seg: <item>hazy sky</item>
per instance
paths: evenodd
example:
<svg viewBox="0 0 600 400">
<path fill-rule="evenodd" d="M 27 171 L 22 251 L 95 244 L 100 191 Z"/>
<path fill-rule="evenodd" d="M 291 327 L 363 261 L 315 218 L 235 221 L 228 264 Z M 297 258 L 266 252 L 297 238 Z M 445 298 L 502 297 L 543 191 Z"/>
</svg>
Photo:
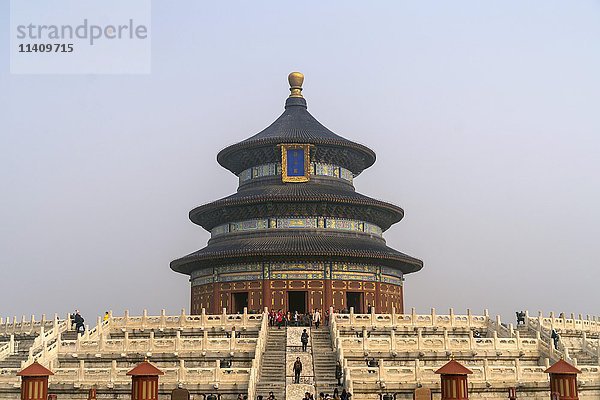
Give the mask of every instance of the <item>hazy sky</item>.
<svg viewBox="0 0 600 400">
<path fill-rule="evenodd" d="M 433 305 L 439 312 L 489 309 L 510 318 L 517 309 L 599 314 L 600 202 L 600 1 L 539 1 L 365 2 L 247 2 L 154 1 L 152 5 L 152 73 L 148 75 L 10 75 L 8 55 L 8 0 L 0 3 L 0 290 L 0 316 L 65 313 L 79 307 L 88 323 L 105 310 L 158 313 L 162 307 L 173 313 L 190 304 L 188 277 L 171 271 L 168 262 L 205 246 L 209 234 L 188 220 L 189 209 L 236 192 L 237 178 L 216 163 L 216 152 L 263 129 L 281 114 L 288 92 L 287 73 L 296 70 L 305 73 L 304 93 L 310 112 L 333 132 L 371 147 L 377 154 L 377 162 L 354 181 L 358 192 L 402 206 L 406 217 L 384 234 L 389 246 L 424 260 L 423 271 L 405 277 L 405 304 L 425 313 Z"/>
</svg>

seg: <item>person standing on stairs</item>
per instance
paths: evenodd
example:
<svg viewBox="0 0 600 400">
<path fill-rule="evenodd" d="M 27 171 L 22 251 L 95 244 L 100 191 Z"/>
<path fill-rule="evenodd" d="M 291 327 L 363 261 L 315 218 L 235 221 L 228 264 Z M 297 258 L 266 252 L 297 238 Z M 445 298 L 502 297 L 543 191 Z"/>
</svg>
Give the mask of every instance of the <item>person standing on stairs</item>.
<svg viewBox="0 0 600 400">
<path fill-rule="evenodd" d="M 318 329 L 320 323 L 321 317 L 320 313 L 318 309 L 315 309 L 313 317 L 313 321 L 315 325 L 315 328 Z"/>
<path fill-rule="evenodd" d="M 341 380 L 343 376 L 343 373 L 342 366 L 339 360 L 338 360 L 336 365 L 335 376 L 336 377 L 338 386 L 341 386 Z"/>
<path fill-rule="evenodd" d="M 306 330 L 307 329 L 303 329 L 301 336 L 302 351 L 305 352 L 307 351 L 307 346 L 309 338 L 309 336 Z"/>
<path fill-rule="evenodd" d="M 300 376 L 302 369 L 302 362 L 300 361 L 300 357 L 297 357 L 295 362 L 293 366 L 294 374 L 294 382 L 295 384 L 299 384 L 300 382 Z"/>
</svg>

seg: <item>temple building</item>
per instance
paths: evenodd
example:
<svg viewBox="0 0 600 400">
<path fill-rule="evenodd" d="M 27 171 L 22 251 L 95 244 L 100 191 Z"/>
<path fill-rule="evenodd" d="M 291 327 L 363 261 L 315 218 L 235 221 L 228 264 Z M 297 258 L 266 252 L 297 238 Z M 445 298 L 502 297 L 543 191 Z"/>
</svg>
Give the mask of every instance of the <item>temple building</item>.
<svg viewBox="0 0 600 400">
<path fill-rule="evenodd" d="M 289 77 L 291 95 L 286 100 L 284 113 L 268 127 L 247 139 L 223 149 L 217 156 L 218 163 L 239 177 L 239 186 L 235 194 L 194 209 L 188 213 L 191 221 L 209 231 L 211 236 L 206 247 L 171 262 L 172 270 L 191 276 L 191 312 L 197 314 L 204 308 L 207 313 L 220 313 L 224 307 L 232 314 L 245 309 L 258 311 L 264 308 L 304 312 L 315 309 L 349 310 L 352 306 L 357 314 L 372 308 L 375 313 L 404 312 L 403 289 L 404 275 L 421 270 L 423 262 L 387 246 L 382 233 L 403 218 L 404 212 L 400 207 L 355 192 L 354 178 L 375 162 L 375 153 L 367 147 L 337 135 L 318 122 L 307 110 L 307 103 L 302 94 L 303 75 L 294 71 Z"/>
</svg>

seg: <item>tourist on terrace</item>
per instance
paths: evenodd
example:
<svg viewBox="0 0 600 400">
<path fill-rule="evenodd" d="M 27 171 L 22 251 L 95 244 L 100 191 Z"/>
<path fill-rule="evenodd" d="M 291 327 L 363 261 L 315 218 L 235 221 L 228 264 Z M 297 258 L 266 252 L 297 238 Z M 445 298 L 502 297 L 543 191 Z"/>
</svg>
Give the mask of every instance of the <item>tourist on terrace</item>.
<svg viewBox="0 0 600 400">
<path fill-rule="evenodd" d="M 300 382 L 300 376 L 302 369 L 302 364 L 300 360 L 300 357 L 297 357 L 295 362 L 293 366 L 294 374 L 294 382 L 295 384 L 299 384 Z"/>
<path fill-rule="evenodd" d="M 335 388 L 333 394 L 332 398 L 335 400 L 340 400 L 340 397 L 338 388 Z"/>
<path fill-rule="evenodd" d="M 476 338 L 481 338 L 481 335 L 479 331 L 477 330 L 476 329 L 473 333 L 473 337 Z"/>
<path fill-rule="evenodd" d="M 517 326 L 519 326 L 521 324 L 525 325 L 525 312 L 523 311 L 518 311 L 520 312 L 516 312 L 517 322 Z"/>
<path fill-rule="evenodd" d="M 294 324 L 297 328 L 299 324 L 299 316 L 298 311 L 294 311 L 293 320 L 294 320 Z"/>
<path fill-rule="evenodd" d="M 320 320 L 321 322 L 321 317 L 320 313 L 318 309 L 315 309 L 313 317 L 313 321 L 315 325 L 315 328 L 317 329 L 319 328 Z"/>
<path fill-rule="evenodd" d="M 341 386 L 341 380 L 343 376 L 343 371 L 342 366 L 339 360 L 338 360 L 336 365 L 335 376 L 336 377 L 338 386 Z M 335 390 L 337 391 L 337 387 Z"/>
<path fill-rule="evenodd" d="M 344 389 L 343 389 L 341 394 L 340 396 L 340 400 L 349 400 L 352 395 Z"/>
<path fill-rule="evenodd" d="M 553 328 L 551 332 L 551 339 L 553 340 L 555 349 L 558 350 L 559 342 L 560 337 L 557 331 Z"/>
<path fill-rule="evenodd" d="M 276 322 L 279 330 L 281 327 L 281 326 L 283 323 L 284 318 L 282 310 L 279 310 L 276 316 Z"/>
<path fill-rule="evenodd" d="M 306 329 L 303 329 L 301 336 L 302 351 L 305 352 L 307 351 L 307 346 L 309 338 L 309 336 Z"/>
<path fill-rule="evenodd" d="M 110 315 L 108 311 L 106 311 L 103 318 L 103 321 L 108 321 L 108 320 L 110 317 Z"/>
<path fill-rule="evenodd" d="M 80 333 L 83 335 L 85 329 L 84 324 L 84 319 L 80 314 L 78 310 L 77 309 L 75 313 L 73 316 L 73 321 L 75 325 L 76 332 Z"/>
<path fill-rule="evenodd" d="M 275 400 L 275 397 L 273 392 L 271 391 L 270 390 L 267 400 Z"/>
</svg>

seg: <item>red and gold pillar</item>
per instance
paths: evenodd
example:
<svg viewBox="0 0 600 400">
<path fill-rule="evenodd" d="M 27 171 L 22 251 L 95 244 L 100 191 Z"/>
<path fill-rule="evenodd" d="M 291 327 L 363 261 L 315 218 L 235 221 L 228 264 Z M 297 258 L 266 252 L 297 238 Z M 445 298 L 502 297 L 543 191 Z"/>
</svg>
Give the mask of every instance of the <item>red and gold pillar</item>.
<svg viewBox="0 0 600 400">
<path fill-rule="evenodd" d="M 441 400 L 468 400 L 468 384 L 467 375 L 473 372 L 456 361 L 452 360 L 434 372 L 441 375 Z"/>
<path fill-rule="evenodd" d="M 544 371 L 550 375 L 550 388 L 551 400 L 553 394 L 557 394 L 559 400 L 578 400 L 577 379 L 577 374 L 581 373 L 581 371 L 565 361 L 561 359 Z"/>
</svg>

